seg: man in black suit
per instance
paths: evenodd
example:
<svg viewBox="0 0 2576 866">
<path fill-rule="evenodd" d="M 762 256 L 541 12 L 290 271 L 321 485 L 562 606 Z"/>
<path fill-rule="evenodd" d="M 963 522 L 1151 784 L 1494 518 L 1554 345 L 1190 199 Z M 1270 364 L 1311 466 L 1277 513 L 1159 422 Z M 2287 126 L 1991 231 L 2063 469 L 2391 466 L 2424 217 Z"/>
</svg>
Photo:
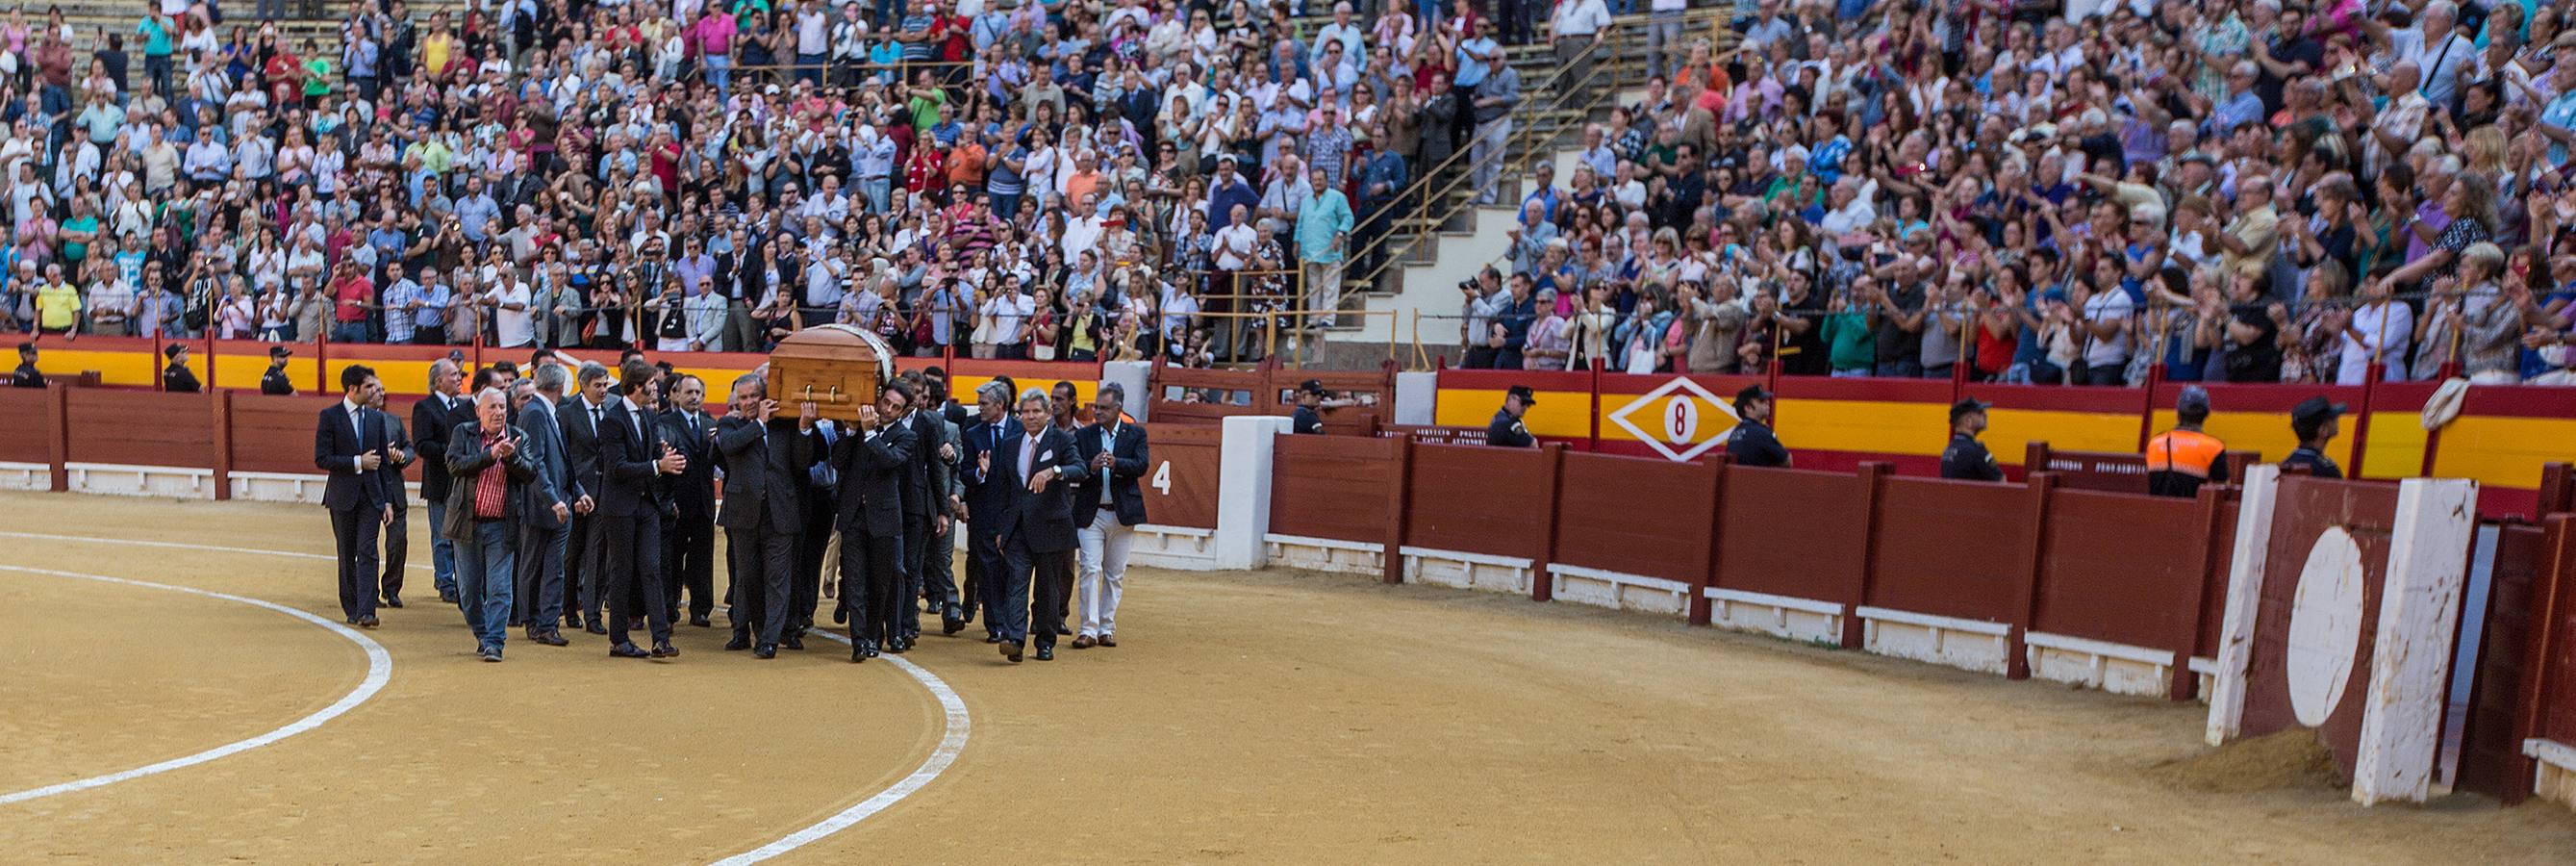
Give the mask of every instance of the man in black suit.
<svg viewBox="0 0 2576 866">
<path fill-rule="evenodd" d="M 999 642 L 998 622 L 1005 561 L 998 543 L 998 529 L 1011 499 L 1008 478 L 997 478 L 991 466 L 1002 441 L 1022 436 L 1017 420 L 1010 416 L 1011 395 L 1008 386 L 996 380 L 977 389 L 977 420 L 962 432 L 963 453 L 958 471 L 964 485 L 960 508 L 967 523 L 967 595 L 971 605 L 983 606 L 987 644 Z"/>
<path fill-rule="evenodd" d="M 718 423 L 714 446 L 724 463 L 726 499 L 717 521 L 726 529 L 734 582 L 731 589 L 733 636 L 726 650 L 752 649 L 756 658 L 773 659 L 787 628 L 789 600 L 801 532 L 806 469 L 812 462 L 811 436 L 816 420 L 814 403 L 803 403 L 796 421 L 777 417 L 778 403 L 767 398 L 766 383 L 758 374 L 747 374 L 734 381 L 730 399 L 732 411 Z"/>
<path fill-rule="evenodd" d="M 1072 520 L 1077 527 L 1080 572 L 1079 583 L 1082 617 L 1072 648 L 1115 647 L 1114 618 L 1122 593 L 1123 577 L 1132 546 L 1135 527 L 1147 519 L 1138 480 L 1148 472 L 1150 457 L 1145 427 L 1123 421 L 1123 387 L 1115 383 L 1102 383 L 1093 404 L 1094 423 L 1075 433 L 1076 447 L 1088 470 L 1088 478 L 1072 487 Z"/>
<path fill-rule="evenodd" d="M 915 394 L 900 381 L 888 384 L 874 406 L 861 406 L 857 429 L 840 433 L 831 448 L 831 463 L 837 475 L 836 525 L 841 534 L 839 574 L 842 600 L 849 609 L 852 662 L 861 662 L 880 651 L 900 653 L 908 647 L 905 585 L 906 489 L 918 464 L 911 427 L 903 422 Z"/>
<path fill-rule="evenodd" d="M 382 606 L 390 608 L 404 607 L 400 595 L 404 580 L 408 546 L 408 498 L 404 470 L 416 460 L 416 452 L 399 419 L 386 412 L 386 394 L 379 388 L 368 410 L 387 438 L 386 458 L 379 469 L 391 514 L 382 533 L 382 572 L 380 583 Z M 438 527 L 432 526 L 433 535 Z"/>
<path fill-rule="evenodd" d="M 571 381 L 570 372 L 559 364 L 536 365 L 534 377 L 513 384 L 511 394 L 525 439 L 519 449 L 526 454 L 535 476 L 526 484 L 516 563 L 516 614 L 531 641 L 550 646 L 568 645 L 558 629 L 565 605 L 565 573 L 569 532 L 575 504 L 583 498 L 583 489 L 572 480 L 555 408 Z"/>
<path fill-rule="evenodd" d="M 920 392 L 921 376 L 905 375 L 899 383 L 905 386 L 907 412 L 889 419 L 899 419 L 913 437 L 913 455 L 906 469 L 902 499 L 904 548 L 901 552 L 904 586 L 898 610 L 902 649 L 910 649 L 919 634 L 919 609 L 914 600 L 926 600 L 941 617 L 944 634 L 954 634 L 964 626 L 955 588 L 947 579 L 944 569 L 934 570 L 932 559 L 950 556 L 948 549 L 934 549 L 934 539 L 946 537 L 948 487 L 950 483 L 951 462 L 957 455 L 955 444 L 949 441 L 945 421 L 914 400 Z"/>
<path fill-rule="evenodd" d="M 1065 589 L 1069 584 L 1067 554 L 1077 548 L 1069 488 L 1087 477 L 1087 468 L 1076 453 L 1071 435 L 1052 426 L 1047 394 L 1033 390 L 1020 399 L 1018 413 L 1022 434 L 1002 441 L 990 464 L 994 480 L 1007 482 L 1010 497 L 997 527 L 1006 562 L 1001 607 L 987 615 L 1000 617 L 1001 651 L 1011 662 L 1019 663 L 1026 645 L 1034 635 L 1039 661 L 1053 660 L 1054 624 L 1063 618 Z"/>
<path fill-rule="evenodd" d="M 388 447 L 384 432 L 366 408 L 384 389 L 372 370 L 364 365 L 352 365 L 342 370 L 343 400 L 320 411 L 315 436 L 316 467 L 329 473 L 323 502 L 331 515 L 337 553 L 339 594 L 346 622 L 367 627 L 377 626 L 376 606 L 377 546 L 379 531 L 392 514 L 381 471 Z"/>
<path fill-rule="evenodd" d="M 689 592 L 689 624 L 708 628 L 713 605 L 713 563 L 715 501 L 714 452 L 715 419 L 702 411 L 706 385 L 697 377 L 683 374 L 668 378 L 669 410 L 657 414 L 663 438 L 684 457 L 688 469 L 665 480 L 674 511 L 665 528 L 665 563 L 669 577 L 662 600 L 675 624 L 680 618 L 680 597 L 683 587 Z"/>
<path fill-rule="evenodd" d="M 604 424 L 613 374 L 605 365 L 588 361 L 579 367 L 574 379 L 580 394 L 558 401 L 555 416 L 564 446 L 568 476 L 580 494 L 572 501 L 574 515 L 565 544 L 565 626 L 598 635 L 608 634 L 601 613 L 601 592 L 606 583 L 603 560 L 605 520 L 597 516 L 598 498 L 604 486 L 598 431 Z"/>
<path fill-rule="evenodd" d="M 670 644 L 670 622 L 663 599 L 662 504 L 654 489 L 656 480 L 684 472 L 687 460 L 665 441 L 644 406 L 659 370 L 639 359 L 621 364 L 620 381 L 625 395 L 607 405 L 598 428 L 598 449 L 603 481 L 595 513 L 604 525 L 602 567 L 605 571 L 611 657 L 644 658 L 649 654 L 627 640 L 630 622 L 640 614 L 647 619 L 653 644 L 649 657 L 668 658 L 679 654 Z"/>
<path fill-rule="evenodd" d="M 420 457 L 422 494 L 427 505 L 433 533 L 432 551 L 434 586 L 442 602 L 456 603 L 452 542 L 435 528 L 443 525 L 444 510 L 452 482 L 444 461 L 447 433 L 471 418 L 471 403 L 459 395 L 465 377 L 460 367 L 449 359 L 434 360 L 429 374 L 432 394 L 413 404 L 411 430 L 417 434 L 415 442 Z"/>
</svg>

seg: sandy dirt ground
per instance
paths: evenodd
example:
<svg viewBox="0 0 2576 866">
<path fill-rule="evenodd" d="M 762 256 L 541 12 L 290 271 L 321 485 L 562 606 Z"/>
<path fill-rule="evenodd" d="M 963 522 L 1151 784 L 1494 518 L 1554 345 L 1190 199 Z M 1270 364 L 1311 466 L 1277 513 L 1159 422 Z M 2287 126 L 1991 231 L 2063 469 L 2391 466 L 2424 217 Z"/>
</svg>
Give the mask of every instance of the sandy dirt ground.
<svg viewBox="0 0 2576 866">
<path fill-rule="evenodd" d="M 2218 783 L 2173 767 L 2199 758 L 2200 707 L 2101 695 L 1692 628 L 1668 620 L 1299 572 L 1192 574 L 1141 569 L 1131 576 L 1118 649 L 1059 650 L 1059 661 L 1009 666 L 973 635 L 927 636 L 912 657 L 953 687 L 972 713 L 972 736 L 954 765 L 910 797 L 779 862 L 1020 862 L 1637 863 L 1926 861 L 2031 862 L 2567 863 L 2576 846 L 2576 815 L 2546 803 L 2505 809 L 2475 797 L 2365 811 L 2306 773 Z M 867 799 L 919 767 L 943 734 L 938 701 L 891 664 L 851 665 L 838 643 L 764 663 L 719 650 L 723 629 L 681 629 L 682 658 L 666 663 L 609 660 L 596 636 L 559 650 L 514 642 L 505 665 L 479 664 L 458 613 L 437 604 L 426 572 L 414 570 L 407 607 L 372 633 L 396 662 L 382 695 L 316 730 L 205 765 L 0 809 L 0 859 L 76 863 L 704 862 L 763 845 Z M 261 733 L 339 699 L 366 671 L 359 648 L 307 622 L 215 599 L 0 570 L 0 791 L 135 767 Z M 327 518 L 318 507 L 0 493 L 0 530 L 329 553 Z M 0 562 L 237 592 L 338 618 L 328 560 L 0 537 Z M 428 547 L 415 513 L 415 558 Z"/>
</svg>

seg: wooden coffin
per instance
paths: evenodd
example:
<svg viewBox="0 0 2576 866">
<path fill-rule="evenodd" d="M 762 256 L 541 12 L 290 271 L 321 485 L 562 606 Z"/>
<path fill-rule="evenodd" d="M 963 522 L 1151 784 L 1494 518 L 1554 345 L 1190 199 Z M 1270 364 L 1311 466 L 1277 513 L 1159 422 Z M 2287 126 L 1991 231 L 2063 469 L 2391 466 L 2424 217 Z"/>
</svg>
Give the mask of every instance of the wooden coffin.
<svg viewBox="0 0 2576 866">
<path fill-rule="evenodd" d="M 797 331 L 784 339 L 771 353 L 769 362 L 770 396 L 791 414 L 800 402 L 816 403 L 820 416 L 856 423 L 860 406 L 874 403 L 882 387 L 894 380 L 896 353 L 875 334 L 849 325 L 827 324 Z"/>
</svg>

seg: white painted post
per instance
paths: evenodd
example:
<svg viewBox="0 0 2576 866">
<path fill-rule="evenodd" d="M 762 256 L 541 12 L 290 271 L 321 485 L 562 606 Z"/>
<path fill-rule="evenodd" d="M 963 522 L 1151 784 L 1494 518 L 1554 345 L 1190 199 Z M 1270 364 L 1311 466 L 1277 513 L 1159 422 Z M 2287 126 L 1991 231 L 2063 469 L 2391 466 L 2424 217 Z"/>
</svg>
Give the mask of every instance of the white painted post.
<svg viewBox="0 0 2576 866">
<path fill-rule="evenodd" d="M 2265 463 L 2248 469 L 2240 498 L 2240 515 L 2232 553 L 2221 637 L 2204 739 L 2211 746 L 2219 746 L 2239 733 L 2245 700 L 2251 647 L 2277 497 L 2279 468 Z"/>
<path fill-rule="evenodd" d="M 2465 479 L 2409 479 L 2401 481 L 2351 797 L 2365 806 L 2387 801 L 2421 802 L 2428 798 L 2444 720 L 2444 700 L 2470 545 L 2476 534 L 2476 482 Z"/>
<path fill-rule="evenodd" d="M 1246 416 L 1227 417 L 1224 421 L 1220 457 L 1221 472 L 1217 524 L 1212 546 L 1215 566 L 1220 569 L 1256 569 L 1266 564 L 1266 543 L 1275 435 L 1291 432 L 1291 419 L 1283 416 Z"/>
<path fill-rule="evenodd" d="M 1150 362 L 1134 361 L 1113 361 L 1103 363 L 1100 384 L 1117 383 L 1125 394 L 1124 411 L 1140 422 L 1151 422 L 1148 413 L 1151 402 L 1148 390 L 1152 366 Z"/>
<path fill-rule="evenodd" d="M 1436 409 L 1437 373 L 1432 371 L 1398 372 L 1395 377 L 1394 423 L 1409 425 L 1430 425 L 1435 423 Z"/>
</svg>

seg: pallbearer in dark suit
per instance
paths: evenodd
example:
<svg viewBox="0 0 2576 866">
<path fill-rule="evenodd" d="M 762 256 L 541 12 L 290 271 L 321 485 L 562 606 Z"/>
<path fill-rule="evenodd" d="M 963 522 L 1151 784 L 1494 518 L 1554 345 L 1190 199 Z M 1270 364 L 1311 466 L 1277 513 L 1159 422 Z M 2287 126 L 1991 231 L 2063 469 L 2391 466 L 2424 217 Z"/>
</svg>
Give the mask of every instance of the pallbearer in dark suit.
<svg viewBox="0 0 2576 866">
<path fill-rule="evenodd" d="M 994 461 L 1002 442 L 1022 436 L 1018 421 L 1011 416 L 1012 395 L 1007 384 L 990 382 L 977 389 L 977 420 L 964 430 L 961 437 L 964 447 L 958 471 L 963 483 L 962 512 L 967 523 L 968 591 L 974 604 L 983 608 L 987 643 L 998 642 L 1000 612 L 1006 562 L 999 545 L 999 528 L 1010 501 L 1011 485 L 1008 469 L 996 474 Z"/>
<path fill-rule="evenodd" d="M 639 358 L 621 365 L 620 377 L 625 396 L 608 404 L 599 427 L 598 448 L 604 479 L 596 510 L 603 527 L 604 553 L 600 560 L 606 579 L 608 629 L 613 657 L 642 658 L 649 654 L 627 640 L 629 624 L 639 614 L 647 619 L 653 643 L 649 656 L 662 659 L 679 654 L 670 644 L 670 625 L 662 591 L 662 509 L 654 488 L 656 479 L 684 472 L 687 460 L 663 440 L 638 397 L 649 398 L 657 369 Z"/>
<path fill-rule="evenodd" d="M 331 514 L 337 555 L 339 596 L 347 623 L 370 627 L 377 625 L 377 546 L 381 528 L 391 517 L 382 471 L 388 449 L 384 432 L 366 407 L 381 397 L 384 388 L 371 369 L 364 365 L 352 365 L 342 370 L 343 400 L 320 411 L 315 436 L 315 466 L 328 473 L 323 503 Z"/>
<path fill-rule="evenodd" d="M 957 593 L 943 569 L 934 570 L 932 558 L 950 556 L 949 549 L 933 549 L 935 540 L 946 537 L 948 487 L 951 483 L 951 462 L 957 455 L 956 445 L 948 439 L 946 422 L 911 399 L 907 399 L 908 411 L 899 418 L 912 436 L 914 453 L 904 482 L 903 513 L 905 590 L 901 596 L 899 615 L 904 634 L 903 643 L 907 650 L 920 633 L 917 599 L 926 600 L 941 618 L 944 634 L 954 634 L 964 627 Z M 907 375 L 901 380 L 913 397 L 919 396 L 921 376 Z"/>
<path fill-rule="evenodd" d="M 1001 650 L 1013 663 L 1020 661 L 1026 645 L 1034 635 L 1038 661 L 1053 659 L 1054 625 L 1064 617 L 1066 587 L 1070 585 L 1067 556 L 1077 545 L 1071 512 L 1070 487 L 1087 477 L 1087 470 L 1076 452 L 1070 434 L 1051 426 L 1047 394 L 1034 390 L 1020 399 L 1018 413 L 1023 434 L 1003 441 L 991 464 L 995 476 L 1010 479 L 1010 500 L 997 527 L 1006 561 L 1002 607 L 987 615 L 1000 616 Z"/>
<path fill-rule="evenodd" d="M 454 480 L 440 532 L 455 542 L 459 604 L 478 644 L 478 652 L 485 662 L 501 662 L 509 616 L 514 608 L 515 549 L 525 505 L 525 485 L 536 475 L 524 450 L 525 431 L 507 424 L 507 397 L 500 388 L 487 388 L 474 396 L 477 421 L 461 424 L 450 433 L 446 465 Z"/>
<path fill-rule="evenodd" d="M 465 374 L 452 360 L 438 359 L 430 367 L 432 394 L 413 404 L 411 430 L 414 434 L 422 468 L 422 495 L 428 507 L 433 539 L 432 548 L 434 587 L 443 602 L 451 604 L 456 602 L 452 543 L 436 530 L 442 523 L 451 481 L 444 462 L 447 432 L 472 419 L 471 403 L 460 394 Z"/>
<path fill-rule="evenodd" d="M 574 517 L 566 541 L 565 574 L 566 626 L 600 635 L 608 634 L 601 613 L 601 593 L 606 584 L 603 560 L 605 520 L 597 516 L 597 498 L 605 486 L 600 456 L 598 428 L 604 426 L 613 372 L 597 362 L 586 362 L 579 366 L 575 379 L 580 395 L 557 402 L 556 416 L 566 453 L 569 478 L 582 494 L 573 500 Z"/>
<path fill-rule="evenodd" d="M 777 417 L 778 403 L 767 398 L 765 381 L 755 373 L 734 380 L 730 400 L 732 411 L 718 423 L 714 446 L 724 466 L 726 498 L 717 520 L 726 529 L 733 576 L 731 616 L 734 634 L 726 650 L 753 649 L 756 658 L 773 659 L 788 626 L 790 594 L 802 525 L 805 470 L 813 461 L 810 435 L 815 425 L 815 404 L 803 403 L 796 421 Z"/>
<path fill-rule="evenodd" d="M 708 627 L 713 606 L 713 562 L 715 502 L 714 452 L 715 419 L 701 410 L 706 386 L 698 377 L 682 374 L 668 381 L 669 408 L 657 415 L 663 438 L 686 459 L 687 469 L 666 479 L 675 514 L 666 527 L 666 568 L 669 578 L 662 598 L 673 622 L 680 621 L 680 594 L 684 587 L 689 595 L 688 621 L 695 626 Z"/>
<path fill-rule="evenodd" d="M 380 586 L 382 606 L 392 608 L 403 608 L 400 592 L 404 584 L 408 544 L 408 499 L 404 470 L 417 459 L 413 443 L 406 435 L 400 419 L 385 411 L 386 401 L 384 393 L 379 389 L 369 409 L 385 434 L 387 442 L 386 458 L 379 469 L 391 514 L 382 533 L 382 557 Z M 438 527 L 431 526 L 434 536 Z"/>
<path fill-rule="evenodd" d="M 1151 463 L 1144 425 L 1123 422 L 1123 388 L 1115 383 L 1103 383 L 1093 405 L 1095 422 L 1075 433 L 1076 446 L 1089 471 L 1089 478 L 1073 487 L 1072 515 L 1079 543 L 1081 623 L 1072 647 L 1115 646 L 1115 615 L 1122 593 L 1123 576 L 1132 546 L 1135 526 L 1147 519 L 1138 480 L 1146 474 Z"/>
<path fill-rule="evenodd" d="M 570 382 L 570 372 L 560 364 L 537 365 L 533 378 L 514 383 L 511 394 L 526 441 L 521 446 L 536 476 L 526 484 L 515 577 L 516 619 L 524 623 L 529 640 L 552 646 L 567 645 L 557 628 L 564 610 L 567 543 L 574 504 L 582 498 L 582 490 L 571 479 L 555 408 Z"/>
<path fill-rule="evenodd" d="M 901 609 L 911 603 L 904 593 L 904 489 L 917 462 L 910 426 L 902 422 L 914 395 L 906 385 L 897 381 L 885 387 L 875 406 L 861 406 L 858 428 L 839 436 L 832 449 L 831 463 L 838 476 L 835 523 L 841 535 L 840 579 L 843 602 L 849 607 L 853 662 L 860 662 L 880 651 L 902 653 L 909 645 Z"/>
</svg>

